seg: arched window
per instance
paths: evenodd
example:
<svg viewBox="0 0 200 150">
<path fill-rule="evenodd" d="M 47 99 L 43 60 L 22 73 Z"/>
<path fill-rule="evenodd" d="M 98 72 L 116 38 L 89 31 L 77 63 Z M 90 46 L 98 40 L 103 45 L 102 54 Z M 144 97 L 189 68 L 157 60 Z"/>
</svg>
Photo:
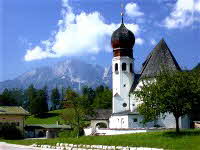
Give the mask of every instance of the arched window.
<svg viewBox="0 0 200 150">
<path fill-rule="evenodd" d="M 133 68 L 131 67 L 133 67 L 131 62 L 130 64 L 130 72 L 133 72 Z"/>
<path fill-rule="evenodd" d="M 100 122 L 96 124 L 96 127 L 101 128 L 107 128 L 107 124 L 103 122 Z"/>
<path fill-rule="evenodd" d="M 115 66 L 115 71 L 118 71 L 118 63 L 116 63 Z"/>
<path fill-rule="evenodd" d="M 126 71 L 126 63 L 122 63 L 122 71 Z"/>
</svg>

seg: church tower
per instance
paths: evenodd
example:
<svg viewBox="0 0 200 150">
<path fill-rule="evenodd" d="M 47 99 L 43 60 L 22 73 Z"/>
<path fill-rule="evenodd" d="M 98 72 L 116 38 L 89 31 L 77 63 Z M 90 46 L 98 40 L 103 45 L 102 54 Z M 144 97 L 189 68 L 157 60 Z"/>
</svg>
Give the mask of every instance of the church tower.
<svg viewBox="0 0 200 150">
<path fill-rule="evenodd" d="M 133 69 L 134 64 L 133 51 L 133 47 L 135 43 L 135 37 L 133 33 L 125 27 L 124 23 L 123 22 L 123 13 L 122 16 L 122 21 L 121 25 L 117 30 L 113 32 L 111 39 L 111 43 L 113 50 L 112 68 L 113 92 L 113 102 L 112 107 L 113 113 L 117 113 L 127 111 L 131 110 L 130 109 L 130 97 L 129 92 L 133 83 L 134 79 L 134 67 Z"/>
</svg>

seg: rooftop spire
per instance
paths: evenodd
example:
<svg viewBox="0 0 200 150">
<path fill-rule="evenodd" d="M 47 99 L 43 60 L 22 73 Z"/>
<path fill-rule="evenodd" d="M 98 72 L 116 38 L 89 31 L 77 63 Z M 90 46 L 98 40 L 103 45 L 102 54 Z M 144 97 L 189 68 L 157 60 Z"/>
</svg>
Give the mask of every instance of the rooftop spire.
<svg viewBox="0 0 200 150">
<path fill-rule="evenodd" d="M 121 11 L 122 21 L 122 25 L 124 23 L 123 19 L 124 15 L 124 6 L 122 1 L 121 6 Z"/>
</svg>

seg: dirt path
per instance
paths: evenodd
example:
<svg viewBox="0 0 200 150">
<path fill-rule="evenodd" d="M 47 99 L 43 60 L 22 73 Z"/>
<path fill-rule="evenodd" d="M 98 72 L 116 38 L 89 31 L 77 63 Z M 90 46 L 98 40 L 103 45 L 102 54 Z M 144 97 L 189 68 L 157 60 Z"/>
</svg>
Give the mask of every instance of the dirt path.
<svg viewBox="0 0 200 150">
<path fill-rule="evenodd" d="M 30 147 L 31 146 L 26 146 L 13 144 L 9 144 L 4 142 L 0 142 L 0 150 L 43 150 L 45 149 Z"/>
</svg>

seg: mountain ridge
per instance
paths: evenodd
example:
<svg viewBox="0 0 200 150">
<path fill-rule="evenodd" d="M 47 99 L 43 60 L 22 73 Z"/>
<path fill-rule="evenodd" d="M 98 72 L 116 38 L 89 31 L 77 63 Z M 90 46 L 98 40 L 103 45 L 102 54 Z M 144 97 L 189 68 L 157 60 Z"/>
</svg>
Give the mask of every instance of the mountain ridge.
<svg viewBox="0 0 200 150">
<path fill-rule="evenodd" d="M 57 87 L 60 88 L 65 87 L 63 88 L 69 87 L 73 88 L 76 91 L 80 91 L 82 86 L 86 85 L 90 87 L 94 88 L 100 85 L 109 86 L 107 87 L 111 88 L 111 84 L 112 74 L 111 66 L 105 68 L 99 65 L 95 64 L 90 64 L 78 59 L 67 59 L 65 60 L 57 63 L 53 65 L 39 67 L 32 70 L 24 73 L 13 79 L 0 82 L 0 92 L 1 92 L 6 88 L 10 89 L 13 88 L 17 88 L 24 89 L 28 87 L 28 86 L 32 84 L 37 88 L 41 88 L 45 86 L 46 86 L 50 89 Z"/>
</svg>

